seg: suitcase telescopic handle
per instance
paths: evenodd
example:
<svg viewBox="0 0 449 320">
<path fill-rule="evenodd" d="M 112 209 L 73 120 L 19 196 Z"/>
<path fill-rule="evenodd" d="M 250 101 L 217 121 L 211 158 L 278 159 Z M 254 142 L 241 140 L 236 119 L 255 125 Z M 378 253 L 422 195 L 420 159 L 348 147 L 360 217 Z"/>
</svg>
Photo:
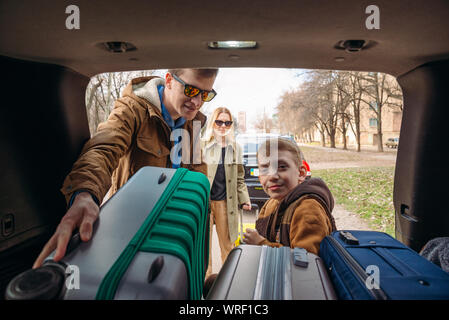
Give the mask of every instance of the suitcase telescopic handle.
<svg viewBox="0 0 449 320">
<path fill-rule="evenodd" d="M 243 236 L 243 204 L 240 204 L 239 207 L 240 224 L 240 242 L 243 243 L 244 243 Z"/>
</svg>

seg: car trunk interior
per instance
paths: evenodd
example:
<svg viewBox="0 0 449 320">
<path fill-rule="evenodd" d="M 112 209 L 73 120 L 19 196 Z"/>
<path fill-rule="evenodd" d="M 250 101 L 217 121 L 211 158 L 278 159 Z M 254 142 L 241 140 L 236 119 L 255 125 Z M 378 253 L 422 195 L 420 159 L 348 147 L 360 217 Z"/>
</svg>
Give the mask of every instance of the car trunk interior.
<svg viewBox="0 0 449 320">
<path fill-rule="evenodd" d="M 0 119 L 0 143 L 2 151 L 0 161 L 0 214 L 1 224 L 0 247 L 0 279 L 2 292 L 12 276 L 30 267 L 42 248 L 53 232 L 66 210 L 65 200 L 59 190 L 66 175 L 80 152 L 83 144 L 90 136 L 88 127 L 84 97 L 89 78 L 60 66 L 24 61 L 2 57 L 0 61 L 1 68 L 7 72 L 8 80 L 4 87 L 6 95 L 2 105 L 2 115 Z"/>
</svg>

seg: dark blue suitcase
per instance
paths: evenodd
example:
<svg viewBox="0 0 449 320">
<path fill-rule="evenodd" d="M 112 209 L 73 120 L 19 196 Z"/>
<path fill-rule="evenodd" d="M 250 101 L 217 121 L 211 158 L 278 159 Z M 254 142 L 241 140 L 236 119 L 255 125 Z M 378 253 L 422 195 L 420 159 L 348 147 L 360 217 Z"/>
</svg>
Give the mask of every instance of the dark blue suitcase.
<svg viewBox="0 0 449 320">
<path fill-rule="evenodd" d="M 320 256 L 324 262 L 339 299 L 348 300 L 384 300 L 445 299 L 449 299 L 449 274 L 397 240 L 387 234 L 373 231 L 342 231 L 334 231 L 330 236 L 325 237 L 320 246 Z"/>
</svg>

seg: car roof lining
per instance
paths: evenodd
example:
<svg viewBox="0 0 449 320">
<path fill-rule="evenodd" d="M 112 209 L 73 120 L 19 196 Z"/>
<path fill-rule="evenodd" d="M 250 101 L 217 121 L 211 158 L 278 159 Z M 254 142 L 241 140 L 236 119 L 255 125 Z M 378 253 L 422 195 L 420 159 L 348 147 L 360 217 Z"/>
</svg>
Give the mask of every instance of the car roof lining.
<svg viewBox="0 0 449 320">
<path fill-rule="evenodd" d="M 427 63 L 449 58 L 449 7 L 446 0 L 415 1 L 379 0 L 374 3 L 380 8 L 380 30 L 368 30 L 365 26 L 365 21 L 369 15 L 364 11 L 371 2 L 355 0 L 335 1 L 322 1 L 316 0 L 275 2 L 266 0 L 251 1 L 231 0 L 225 2 L 198 0 L 188 4 L 184 1 L 140 1 L 136 0 L 120 1 L 76 1 L 80 11 L 80 30 L 69 30 L 65 28 L 67 2 L 57 1 L 16 1 L 8 0 L 0 2 L 0 29 L 8 31 L 0 33 L 0 55 L 21 59 L 61 65 L 87 76 L 105 72 L 190 67 L 269 67 L 373 71 L 385 72 L 397 77 Z M 256 40 L 259 48 L 252 50 L 216 50 L 207 48 L 207 42 L 219 40 Z M 340 40 L 363 39 L 374 43 L 369 49 L 353 54 L 334 47 Z M 131 43 L 137 47 L 136 51 L 121 53 L 112 53 L 101 49 L 99 43 L 108 41 L 122 41 Z M 346 58 L 341 62 L 334 61 L 336 57 Z"/>
</svg>

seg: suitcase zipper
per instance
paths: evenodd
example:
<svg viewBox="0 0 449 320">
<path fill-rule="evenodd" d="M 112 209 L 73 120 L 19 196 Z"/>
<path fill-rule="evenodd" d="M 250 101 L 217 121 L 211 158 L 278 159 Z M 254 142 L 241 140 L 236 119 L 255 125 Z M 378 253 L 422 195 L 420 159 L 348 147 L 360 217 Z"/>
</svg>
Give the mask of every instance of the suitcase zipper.
<svg viewBox="0 0 449 320">
<path fill-rule="evenodd" d="M 345 262 L 355 273 L 358 278 L 365 286 L 368 275 L 363 269 L 360 265 L 346 250 L 338 241 L 331 236 L 325 237 L 338 252 Z M 381 288 L 377 289 L 374 288 L 372 289 L 367 288 L 367 290 L 372 297 L 376 300 L 387 300 L 388 298 L 387 296 Z"/>
</svg>

